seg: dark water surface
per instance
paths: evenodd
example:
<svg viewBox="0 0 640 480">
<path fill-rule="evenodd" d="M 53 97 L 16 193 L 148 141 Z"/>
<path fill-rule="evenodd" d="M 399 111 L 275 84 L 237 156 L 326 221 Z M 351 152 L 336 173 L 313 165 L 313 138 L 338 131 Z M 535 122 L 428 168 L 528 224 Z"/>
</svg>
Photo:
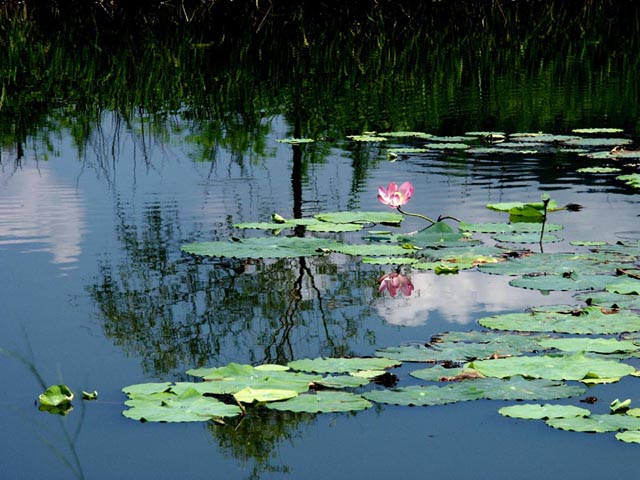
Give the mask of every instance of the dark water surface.
<svg viewBox="0 0 640 480">
<path fill-rule="evenodd" d="M 234 229 L 232 223 L 268 220 L 274 211 L 288 218 L 338 210 L 388 210 L 376 198 L 378 186 L 411 179 L 416 189 L 409 209 L 433 216 L 446 213 L 474 223 L 505 221 L 505 215 L 486 209 L 486 203 L 538 200 L 545 191 L 561 205 L 571 202 L 585 207 L 579 212 L 559 211 L 551 219 L 565 227 L 559 235 L 568 240 L 637 240 L 640 236 L 640 194 L 608 174 L 595 177 L 575 172 L 580 167 L 600 164 L 571 153 L 545 153 L 470 155 L 453 151 L 408 155 L 389 163 L 383 145 L 348 141 L 346 135 L 371 130 L 419 130 L 450 136 L 474 130 L 563 133 L 582 127 L 619 127 L 634 142 L 638 135 L 637 57 L 633 49 L 603 63 L 597 55 L 529 52 L 538 60 L 536 69 L 521 57 L 521 47 L 485 56 L 461 44 L 451 50 L 436 45 L 430 54 L 397 71 L 376 77 L 356 76 L 357 66 L 338 62 L 344 74 L 261 86 L 257 76 L 243 99 L 244 80 L 220 80 L 220 103 L 213 104 L 176 92 L 176 108 L 106 108 L 98 88 L 94 107 L 56 99 L 38 114 L 6 99 L 1 119 L 0 186 L 0 348 L 13 353 L 0 357 L 4 388 L 0 390 L 0 461 L 4 478 L 383 478 L 520 479 L 635 478 L 637 448 L 608 436 L 555 431 L 541 423 L 507 419 L 496 412 L 509 402 L 484 401 L 425 408 L 378 406 L 362 413 L 313 415 L 259 412 L 226 427 L 209 424 L 139 424 L 122 416 L 125 386 L 141 382 L 185 380 L 187 368 L 238 363 L 281 363 L 306 357 L 373 354 L 378 348 L 425 340 L 442 331 L 477 329 L 477 318 L 536 305 L 573 302 L 570 293 L 543 293 L 510 287 L 507 278 L 469 271 L 447 277 L 412 271 L 413 296 L 378 295 L 376 279 L 388 269 L 364 265 L 345 256 L 253 262 L 193 258 L 179 251 L 185 243 L 261 233 Z M 98 402 L 74 401 L 74 409 L 66 418 L 39 412 L 34 403 L 43 389 L 38 376 L 47 384 L 66 383 L 76 392 L 98 390 Z M 591 410 L 604 413 L 615 396 L 640 402 L 638 381 L 628 377 L 618 384 L 593 387 L 588 394 L 603 397 Z M 300 148 L 276 142 L 294 135 L 323 139 Z M 311 67 L 302 60 L 290 68 L 299 75 L 330 59 L 310 54 Z M 406 218 L 403 232 L 424 227 L 419 219 Z M 546 247 L 548 252 L 570 249 L 566 241 Z"/>
</svg>

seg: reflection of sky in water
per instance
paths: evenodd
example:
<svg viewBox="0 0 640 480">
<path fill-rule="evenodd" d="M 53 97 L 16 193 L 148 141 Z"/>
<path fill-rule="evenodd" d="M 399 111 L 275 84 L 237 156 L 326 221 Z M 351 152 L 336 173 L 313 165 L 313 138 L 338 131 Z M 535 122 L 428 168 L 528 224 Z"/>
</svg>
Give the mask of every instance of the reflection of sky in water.
<svg viewBox="0 0 640 480">
<path fill-rule="evenodd" d="M 410 277 L 415 289 L 410 297 L 404 297 L 400 294 L 395 298 L 391 298 L 387 293 L 377 306 L 378 313 L 388 324 L 400 326 L 421 326 L 428 322 L 430 316 L 438 315 L 451 322 L 467 324 L 475 320 L 480 312 L 494 312 L 510 310 L 521 310 L 533 305 L 561 303 L 567 299 L 567 293 L 554 292 L 544 296 L 536 291 L 511 287 L 507 284 L 510 278 L 469 271 L 453 275 L 435 275 L 429 272 L 421 273 L 412 273 Z"/>
<path fill-rule="evenodd" d="M 66 185 L 51 172 L 47 164 L 28 163 L 17 169 L 0 169 L 0 241 L 0 245 L 22 245 L 22 253 L 47 252 L 52 255 L 52 262 L 56 264 L 68 264 L 76 262 L 81 252 L 80 244 L 85 222 L 85 213 L 80 196 L 74 187 Z"/>
</svg>

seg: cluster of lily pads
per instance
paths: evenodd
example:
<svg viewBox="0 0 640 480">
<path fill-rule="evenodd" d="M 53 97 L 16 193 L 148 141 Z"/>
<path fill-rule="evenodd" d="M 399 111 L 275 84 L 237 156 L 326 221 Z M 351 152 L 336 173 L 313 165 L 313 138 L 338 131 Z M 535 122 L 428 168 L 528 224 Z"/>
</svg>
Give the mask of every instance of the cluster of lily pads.
<svg viewBox="0 0 640 480">
<path fill-rule="evenodd" d="M 286 365 L 228 365 L 187 371 L 199 381 L 150 383 L 128 386 L 125 416 L 136 420 L 171 422 L 216 420 L 244 415 L 249 407 L 300 412 L 335 412 L 365 410 L 375 403 L 428 406 L 483 399 L 531 401 L 544 401 L 574 397 L 585 393 L 588 386 L 617 382 L 623 377 L 640 375 L 634 364 L 640 353 L 640 240 L 611 244 L 603 242 L 573 242 L 574 251 L 563 253 L 534 253 L 521 245 L 561 240 L 550 232 L 560 232 L 563 226 L 547 222 L 547 215 L 562 208 L 546 197 L 542 202 L 493 204 L 486 207 L 509 214 L 509 222 L 491 223 L 446 222 L 440 218 L 423 230 L 412 233 L 395 233 L 388 228 L 399 227 L 404 216 L 399 207 L 407 202 L 413 191 L 411 185 L 392 185 L 380 189 L 381 202 L 397 208 L 398 212 L 345 212 L 321 213 L 312 218 L 286 219 L 275 213 L 269 222 L 237 223 L 237 229 L 259 229 L 270 233 L 265 236 L 183 245 L 183 251 L 191 254 L 244 259 L 299 257 L 339 254 L 351 255 L 365 263 L 454 274 L 463 269 L 475 269 L 485 274 L 509 275 L 513 286 L 545 291 L 558 290 L 577 291 L 576 304 L 534 307 L 525 312 L 490 316 L 477 321 L 482 330 L 443 333 L 419 345 L 390 346 L 377 350 L 372 358 L 323 358 L 294 360 Z M 624 408 L 613 402 L 610 415 L 597 415 L 584 408 L 543 404 L 518 405 L 501 409 L 500 414 L 521 418 L 545 418 L 552 427 L 578 431 L 623 431 L 617 438 L 640 443 L 640 417 L 637 409 Z M 573 136 L 561 140 L 550 135 L 514 135 L 500 139 L 499 134 L 478 132 L 476 136 L 491 142 L 518 142 L 522 148 L 537 148 L 552 143 L 575 147 L 585 146 L 585 142 Z M 358 241 L 347 242 L 315 234 L 319 232 L 350 232 L 365 231 Z M 392 286 L 406 295 L 412 292 L 405 282 Z M 359 141 L 385 141 L 387 136 L 368 136 Z M 435 141 L 433 137 L 407 132 L 407 136 Z M 385 282 L 398 279 L 388 274 L 381 277 Z M 298 236 L 301 225 L 308 236 Z M 286 235 L 295 229 L 298 235 Z M 497 243 L 489 245 L 486 237 Z"/>
</svg>

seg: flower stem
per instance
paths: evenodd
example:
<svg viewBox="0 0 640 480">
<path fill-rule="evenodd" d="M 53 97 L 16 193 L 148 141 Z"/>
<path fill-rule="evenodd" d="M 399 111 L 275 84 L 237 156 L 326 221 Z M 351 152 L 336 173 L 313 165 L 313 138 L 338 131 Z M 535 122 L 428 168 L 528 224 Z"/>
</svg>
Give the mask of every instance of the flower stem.
<svg viewBox="0 0 640 480">
<path fill-rule="evenodd" d="M 397 206 L 397 211 L 402 214 L 408 216 L 412 216 L 424 219 L 432 224 L 434 224 L 437 222 L 430 218 L 420 214 L 407 212 L 401 210 L 400 206 Z"/>
</svg>

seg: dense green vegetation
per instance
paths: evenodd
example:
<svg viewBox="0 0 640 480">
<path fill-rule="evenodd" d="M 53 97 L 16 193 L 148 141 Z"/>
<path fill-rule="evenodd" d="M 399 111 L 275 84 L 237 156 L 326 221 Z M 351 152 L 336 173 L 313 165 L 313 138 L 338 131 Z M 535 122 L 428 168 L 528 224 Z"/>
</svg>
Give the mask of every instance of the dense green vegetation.
<svg viewBox="0 0 640 480">
<path fill-rule="evenodd" d="M 630 132 L 637 132 L 638 104 L 638 8 L 630 2 L 588 2 L 580 6 L 558 2 L 350 2 L 346 6 L 331 2 L 175 2 L 135 2 L 137 8 L 114 2 L 55 2 L 4 3 L 0 17 L 0 144 L 20 152 L 28 140 L 47 145 L 56 131 L 70 129 L 80 150 L 85 148 L 105 112 L 113 112 L 123 129 L 144 122 L 151 135 L 166 137 L 197 119 L 194 140 L 203 146 L 203 160 L 217 144 L 239 151 L 250 145 L 259 151 L 268 128 L 262 119 L 283 113 L 299 135 L 335 137 L 366 130 L 420 129 L 444 133 L 481 129 L 560 131 L 568 125 L 602 123 L 612 114 L 624 119 L 620 127 Z"/>
</svg>

